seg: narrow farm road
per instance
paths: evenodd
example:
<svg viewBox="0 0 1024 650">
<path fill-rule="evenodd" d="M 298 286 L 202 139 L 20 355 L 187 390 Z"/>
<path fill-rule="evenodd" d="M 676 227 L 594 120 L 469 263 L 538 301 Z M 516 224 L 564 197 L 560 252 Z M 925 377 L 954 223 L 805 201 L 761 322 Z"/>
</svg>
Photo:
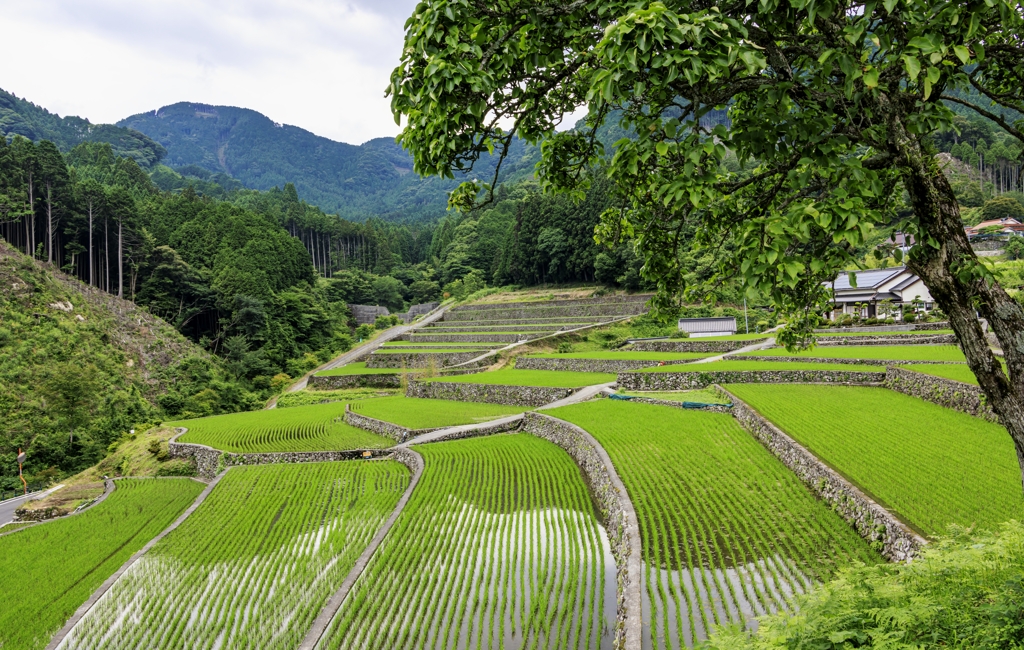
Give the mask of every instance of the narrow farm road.
<svg viewBox="0 0 1024 650">
<path fill-rule="evenodd" d="M 483 429 L 491 428 L 499 425 L 508 424 L 522 420 L 524 416 L 520 413 L 514 415 L 478 423 L 454 426 L 441 429 L 425 434 L 419 436 L 395 446 L 394 449 L 405 449 L 413 445 L 427 443 L 446 438 L 455 434 Z"/>
<path fill-rule="evenodd" d="M 299 647 L 299 650 L 313 650 L 325 632 L 353 586 L 382 542 L 401 514 L 412 495 L 423 473 L 424 461 L 420 454 L 410 449 L 404 449 L 401 453 L 408 454 L 408 464 L 412 464 L 412 474 L 409 485 L 389 518 L 382 526 L 358 559 L 338 589 L 318 615 Z"/>
<path fill-rule="evenodd" d="M 752 351 L 767 349 L 775 345 L 775 337 L 770 337 L 762 342 L 750 345 L 725 353 L 716 356 L 699 359 L 692 362 L 693 364 L 708 363 L 722 360 L 726 357 Z"/>
<path fill-rule="evenodd" d="M 585 401 L 594 397 L 601 393 L 608 391 L 615 385 L 615 381 L 610 383 L 599 384 L 585 387 L 581 389 L 569 396 L 551 403 L 538 407 L 537 411 L 556 408 L 573 404 Z"/>
<path fill-rule="evenodd" d="M 5 524 L 13 521 L 15 512 L 19 508 L 29 501 L 40 499 L 65 486 L 62 484 L 40 492 L 31 493 L 25 496 L 17 497 L 0 502 L 0 524 Z"/>
<path fill-rule="evenodd" d="M 340 367 L 358 360 L 372 352 L 386 342 L 393 340 L 413 330 L 436 321 L 442 317 L 447 310 L 449 306 L 442 306 L 429 313 L 423 318 L 416 322 L 407 325 L 392 327 L 373 340 L 358 346 L 344 353 L 327 363 L 307 373 L 283 392 L 288 393 L 295 392 L 305 389 L 311 376 L 315 373 Z M 267 404 L 266 409 L 276 408 L 278 398 L 274 397 Z"/>
</svg>

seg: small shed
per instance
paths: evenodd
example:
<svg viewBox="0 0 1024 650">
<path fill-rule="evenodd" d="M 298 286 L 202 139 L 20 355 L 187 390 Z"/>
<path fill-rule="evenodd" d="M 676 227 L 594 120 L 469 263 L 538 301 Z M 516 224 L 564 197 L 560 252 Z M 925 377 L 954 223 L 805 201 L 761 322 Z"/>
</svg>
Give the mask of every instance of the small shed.
<svg viewBox="0 0 1024 650">
<path fill-rule="evenodd" d="M 679 330 L 687 332 L 693 337 L 720 336 L 736 334 L 737 328 L 736 319 L 731 317 L 722 317 L 720 318 L 697 318 L 679 319 L 678 324 Z"/>
</svg>

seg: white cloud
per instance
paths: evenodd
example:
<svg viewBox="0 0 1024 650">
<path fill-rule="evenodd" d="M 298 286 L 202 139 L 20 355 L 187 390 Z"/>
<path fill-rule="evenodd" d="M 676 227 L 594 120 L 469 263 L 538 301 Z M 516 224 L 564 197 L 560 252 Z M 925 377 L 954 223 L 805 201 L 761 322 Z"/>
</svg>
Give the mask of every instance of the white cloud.
<svg viewBox="0 0 1024 650">
<path fill-rule="evenodd" d="M 4 36 L 0 41 L 0 87 L 62 115 L 81 115 L 96 123 L 115 122 L 127 116 L 181 101 L 240 106 L 260 111 L 277 122 L 296 125 L 336 140 L 354 143 L 397 133 L 384 92 L 401 50 L 404 22 L 416 6 L 416 0 L 221 0 L 31 0 L 0 0 L 0 15 L 4 15 Z"/>
</svg>

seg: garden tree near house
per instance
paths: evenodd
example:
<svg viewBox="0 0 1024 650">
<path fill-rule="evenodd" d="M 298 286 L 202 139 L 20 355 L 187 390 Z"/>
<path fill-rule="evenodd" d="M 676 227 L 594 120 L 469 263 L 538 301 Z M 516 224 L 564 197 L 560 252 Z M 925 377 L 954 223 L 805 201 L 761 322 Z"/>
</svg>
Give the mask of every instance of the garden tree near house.
<svg viewBox="0 0 1024 650">
<path fill-rule="evenodd" d="M 1019 260 L 1024 259 L 1024 237 L 1016 236 L 1010 238 L 1006 246 L 1005 251 L 1006 257 L 1011 260 Z"/>
<path fill-rule="evenodd" d="M 983 220 L 993 220 L 1007 218 L 1024 219 L 1024 206 L 1015 198 L 1008 196 L 1000 196 L 987 201 L 982 207 L 982 216 Z"/>
<path fill-rule="evenodd" d="M 656 308 L 670 312 L 687 286 L 681 263 L 682 233 L 696 226 L 695 246 L 712 249 L 732 241 L 736 248 L 711 281 L 737 275 L 751 292 L 765 292 L 790 319 L 779 340 L 790 347 L 807 345 L 830 296 L 824 283 L 857 259 L 857 249 L 875 226 L 915 235 L 906 265 L 921 278 L 949 320 L 986 396 L 1013 438 L 1024 478 L 1024 313 L 977 259 L 966 238 L 953 190 L 934 158 L 930 135 L 952 126 L 953 114 L 944 101 L 965 104 L 1023 142 L 1024 136 L 1000 111 L 961 98 L 971 90 L 1000 105 L 1024 110 L 1024 6 L 1008 0 L 962 3 L 933 0 L 770 0 L 717 4 L 680 0 L 639 5 L 628 0 L 512 0 L 496 4 L 473 0 L 443 0 L 419 5 L 407 25 L 405 49 L 389 90 L 395 117 L 406 124 L 398 140 L 413 153 L 417 173 L 451 177 L 493 148 L 503 157 L 516 137 L 543 143 L 539 174 L 548 187 L 579 194 L 602 149 L 595 130 L 613 117 L 635 137 L 620 139 L 606 171 L 628 203 L 605 212 L 598 236 L 633 238 L 645 259 L 644 276 L 657 283 Z M 556 133 L 562 115 L 586 104 L 590 111 L 584 128 Z M 465 182 L 451 196 L 453 206 L 473 208 L 483 183 Z M 1007 376 L 990 349 L 976 314 L 986 318 L 1006 354 Z M 731 124 L 710 127 L 700 118 L 727 105 Z M 722 164 L 734 153 L 740 165 L 737 172 Z"/>
</svg>

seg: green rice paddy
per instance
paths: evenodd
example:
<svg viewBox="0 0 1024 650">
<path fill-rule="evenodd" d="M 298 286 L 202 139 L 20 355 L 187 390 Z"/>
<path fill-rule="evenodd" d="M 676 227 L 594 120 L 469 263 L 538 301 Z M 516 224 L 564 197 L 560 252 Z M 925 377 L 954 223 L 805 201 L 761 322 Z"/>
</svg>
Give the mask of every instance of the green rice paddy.
<svg viewBox="0 0 1024 650">
<path fill-rule="evenodd" d="M 293 464 L 232 468 L 203 503 L 187 520 L 132 566 L 79 624 L 66 641 L 66 647 L 123 650 L 139 648 L 252 648 L 290 650 L 297 647 L 319 613 L 397 503 L 409 482 L 409 469 L 394 461 Z"/>
<path fill-rule="evenodd" d="M 239 413 L 166 423 L 166 426 L 188 428 L 188 432 L 179 438 L 178 442 L 200 444 L 233 453 L 253 453 L 299 451 L 323 451 L 384 448 L 396 444 L 392 440 L 349 425 L 343 422 L 345 402 L 332 403 Z"/>
<path fill-rule="evenodd" d="M 448 354 L 455 353 L 471 353 L 476 352 L 480 354 L 490 351 L 490 348 L 485 348 L 479 349 L 475 347 L 457 348 L 446 346 L 442 347 L 418 349 L 414 350 L 399 350 L 381 349 L 372 353 L 376 355 L 387 354 L 392 354 L 396 355 L 403 354 L 433 354 L 444 353 Z"/>
<path fill-rule="evenodd" d="M 726 414 L 685 411 L 669 407 L 603 400 L 553 409 L 548 414 L 573 422 L 592 434 L 608 452 L 628 492 L 639 519 L 644 567 L 645 648 L 682 648 L 706 638 L 715 625 L 742 624 L 752 627 L 754 617 L 781 609 L 793 609 L 793 595 L 803 593 L 854 562 L 879 563 L 882 558 L 824 503 L 814 497 L 798 478 Z"/>
<path fill-rule="evenodd" d="M 1002 426 L 883 388 L 782 384 L 772 385 L 743 384 L 726 387 L 827 463 L 898 514 L 903 519 L 928 535 L 944 533 L 949 523 L 993 529 L 1002 521 L 1024 518 L 1024 497 L 1021 492 L 1020 471 L 1010 437 Z"/>
<path fill-rule="evenodd" d="M 864 359 L 922 361 L 965 362 L 965 357 L 957 345 L 882 345 L 880 346 L 820 346 L 807 350 L 789 352 L 783 348 L 776 348 L 742 353 L 738 356 L 778 356 L 798 358 L 802 357 L 846 359 Z"/>
<path fill-rule="evenodd" d="M 117 481 L 115 490 L 107 499 L 80 514 L 30 527 L 15 534 L 0 537 L 0 572 L 5 601 L 0 609 L 0 648 L 33 649 L 44 648 L 53 636 L 98 587 L 137 551 L 169 525 L 195 500 L 205 486 L 196 481 L 183 479 L 126 479 Z"/>
<path fill-rule="evenodd" d="M 381 368 L 367 368 L 365 362 L 356 362 L 340 367 L 315 373 L 319 376 L 336 376 L 359 375 L 386 374 L 393 374 L 401 372 L 413 372 L 422 371 L 417 369 Z"/>
<path fill-rule="evenodd" d="M 615 381 L 616 375 L 611 373 L 572 372 L 541 370 L 514 369 L 505 368 L 497 371 L 453 376 L 446 376 L 430 378 L 424 381 L 436 381 L 456 383 L 467 383 L 522 386 L 532 386 L 574 388 L 606 383 Z"/>
<path fill-rule="evenodd" d="M 342 648 L 560 648 L 599 649 L 615 618 L 615 567 L 584 482 L 574 461 L 553 443 L 525 434 L 484 437 L 418 446 L 425 459 L 425 472 L 403 513 L 358 580 L 318 647 L 327 650 Z"/>
<path fill-rule="evenodd" d="M 684 401 L 716 404 L 721 404 L 730 403 L 730 399 L 722 396 L 713 390 L 709 389 L 696 389 L 698 390 L 682 391 L 617 391 L 618 393 L 629 396 L 644 397 L 661 400 L 684 402 Z"/>
<path fill-rule="evenodd" d="M 704 363 L 661 366 L 642 369 L 630 372 L 703 372 L 754 371 L 809 371 L 846 371 L 869 372 L 884 372 L 884 367 L 873 365 L 858 364 L 802 362 L 796 361 L 759 361 L 752 359 L 748 360 L 744 357 Z"/>
<path fill-rule="evenodd" d="M 477 402 L 455 402 L 442 400 L 401 397 L 400 396 L 361 401 L 350 404 L 351 410 L 357 413 L 412 429 L 435 428 L 477 423 L 523 412 L 524 408 Z"/>
</svg>

